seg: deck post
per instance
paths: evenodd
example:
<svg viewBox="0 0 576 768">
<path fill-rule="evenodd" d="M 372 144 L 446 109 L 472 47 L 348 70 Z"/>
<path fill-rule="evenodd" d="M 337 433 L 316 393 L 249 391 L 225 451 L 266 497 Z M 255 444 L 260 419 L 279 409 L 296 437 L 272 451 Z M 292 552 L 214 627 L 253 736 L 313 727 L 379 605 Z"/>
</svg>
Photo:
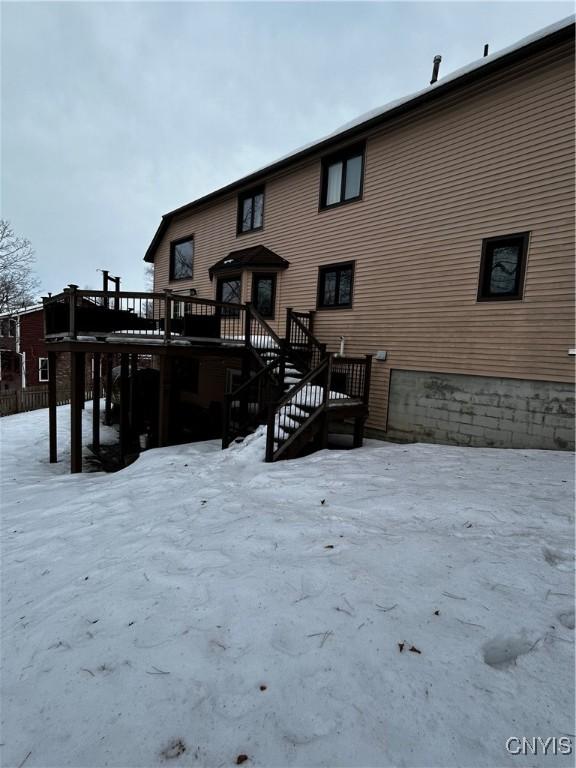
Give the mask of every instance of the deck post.
<svg viewBox="0 0 576 768">
<path fill-rule="evenodd" d="M 56 353 L 48 351 L 48 396 L 49 418 L 49 459 L 50 463 L 57 463 L 57 361 Z"/>
<path fill-rule="evenodd" d="M 84 353 L 84 364 L 79 372 L 80 382 L 79 387 L 80 385 L 81 399 L 81 409 L 84 410 L 85 408 L 86 384 L 86 375 L 85 364 L 86 356 Z"/>
<path fill-rule="evenodd" d="M 353 448 L 357 448 L 362 447 L 363 443 L 364 433 L 366 420 L 366 416 L 360 416 L 355 418 L 354 423 L 353 444 Z"/>
<path fill-rule="evenodd" d="M 172 293 L 171 289 L 164 289 L 164 342 L 166 343 L 170 342 L 171 336 L 171 326 L 172 304 Z"/>
<path fill-rule="evenodd" d="M 71 473 L 82 473 L 82 406 L 84 394 L 83 389 L 83 377 L 82 373 L 85 363 L 85 353 L 81 352 L 71 352 L 70 379 L 70 417 L 71 439 Z"/>
<path fill-rule="evenodd" d="M 129 410 L 130 406 L 129 401 L 129 355 L 125 353 L 121 353 L 120 394 L 120 451 L 122 462 L 128 452 L 129 434 Z"/>
<path fill-rule="evenodd" d="M 92 383 L 93 393 L 93 437 L 92 442 L 93 452 L 98 452 L 100 447 L 100 407 L 101 385 L 101 373 L 100 369 L 101 363 L 101 355 L 98 351 L 93 354 L 93 379 Z"/>
<path fill-rule="evenodd" d="M 286 309 L 286 320 L 285 335 L 285 339 L 288 345 L 290 345 L 291 328 L 292 312 L 293 310 L 291 306 Z"/>
<path fill-rule="evenodd" d="M 274 453 L 275 422 L 276 412 L 274 403 L 270 403 L 268 408 L 267 433 L 265 455 L 265 462 L 272 462 Z"/>
<path fill-rule="evenodd" d="M 158 428 L 158 442 L 160 448 L 168 445 L 170 432 L 170 405 L 171 377 L 172 359 L 164 354 L 159 357 L 160 379 L 159 391 Z"/>
<path fill-rule="evenodd" d="M 68 288 L 69 314 L 69 333 L 72 340 L 77 338 L 76 309 L 78 285 L 70 284 Z"/>
<path fill-rule="evenodd" d="M 322 426 L 320 435 L 321 445 L 322 449 L 328 447 L 329 422 L 329 414 L 328 409 L 330 397 L 332 374 L 332 366 L 333 358 L 330 352 L 327 359 L 326 374 L 326 379 L 323 402 Z"/>
<path fill-rule="evenodd" d="M 113 354 L 109 353 L 106 356 L 106 372 L 105 395 L 105 413 L 104 422 L 107 426 L 111 425 L 112 395 L 112 380 L 113 358 Z"/>
<path fill-rule="evenodd" d="M 245 345 L 246 349 L 248 349 L 252 346 L 251 329 L 251 321 L 252 317 L 251 310 L 251 303 L 247 302 L 245 305 L 245 321 L 244 325 Z"/>
<path fill-rule="evenodd" d="M 370 392 L 371 378 L 372 359 L 373 355 L 368 354 L 364 357 L 366 358 L 365 367 L 364 389 L 363 398 L 364 405 L 368 405 Z"/>
</svg>

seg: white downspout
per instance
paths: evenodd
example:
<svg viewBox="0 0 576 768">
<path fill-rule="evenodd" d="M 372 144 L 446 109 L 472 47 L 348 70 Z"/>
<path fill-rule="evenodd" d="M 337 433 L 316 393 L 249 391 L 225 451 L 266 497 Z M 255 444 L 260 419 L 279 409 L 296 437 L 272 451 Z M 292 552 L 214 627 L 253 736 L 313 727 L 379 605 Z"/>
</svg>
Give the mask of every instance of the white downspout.
<svg viewBox="0 0 576 768">
<path fill-rule="evenodd" d="M 343 336 L 338 337 L 340 338 L 340 346 L 338 354 L 339 357 L 344 357 L 345 351 L 345 336 L 341 335 Z"/>
</svg>

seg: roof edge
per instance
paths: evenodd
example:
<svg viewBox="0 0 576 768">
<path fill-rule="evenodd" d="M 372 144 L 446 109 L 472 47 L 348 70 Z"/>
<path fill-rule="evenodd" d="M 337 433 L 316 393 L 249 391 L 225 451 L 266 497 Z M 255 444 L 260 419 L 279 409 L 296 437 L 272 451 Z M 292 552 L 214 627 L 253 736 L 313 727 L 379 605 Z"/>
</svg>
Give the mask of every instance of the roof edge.
<svg viewBox="0 0 576 768">
<path fill-rule="evenodd" d="M 144 261 L 153 263 L 155 250 L 174 216 L 193 210 L 248 185 L 261 181 L 267 177 L 301 161 L 361 135 L 403 114 L 430 102 L 440 99 L 446 94 L 489 75 L 524 57 L 574 38 L 575 17 L 572 15 L 488 57 L 486 61 L 480 59 L 478 63 L 464 67 L 444 79 L 406 99 L 401 99 L 390 108 L 352 125 L 344 130 L 335 132 L 243 177 L 213 191 L 193 201 L 164 214 L 144 257 Z M 547 28 L 553 30 L 546 33 Z"/>
</svg>

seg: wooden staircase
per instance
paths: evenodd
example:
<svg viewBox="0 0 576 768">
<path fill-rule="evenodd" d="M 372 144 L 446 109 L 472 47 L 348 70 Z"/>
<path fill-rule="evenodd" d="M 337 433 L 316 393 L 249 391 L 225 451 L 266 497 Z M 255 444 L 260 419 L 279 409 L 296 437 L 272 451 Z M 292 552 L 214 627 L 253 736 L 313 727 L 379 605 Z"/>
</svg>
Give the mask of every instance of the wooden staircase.
<svg viewBox="0 0 576 768">
<path fill-rule="evenodd" d="M 286 337 L 281 340 L 251 306 L 247 304 L 247 336 L 250 340 L 249 350 L 255 370 L 251 369 L 241 385 L 225 397 L 223 433 L 223 447 L 251 433 L 261 424 L 267 424 L 266 461 L 294 458 L 304 452 L 326 446 L 330 422 L 354 420 L 354 445 L 361 445 L 365 421 L 368 415 L 371 357 L 355 358 L 336 357 L 326 351 L 326 345 L 320 343 L 312 333 L 313 313 L 300 313 L 287 309 Z"/>
</svg>

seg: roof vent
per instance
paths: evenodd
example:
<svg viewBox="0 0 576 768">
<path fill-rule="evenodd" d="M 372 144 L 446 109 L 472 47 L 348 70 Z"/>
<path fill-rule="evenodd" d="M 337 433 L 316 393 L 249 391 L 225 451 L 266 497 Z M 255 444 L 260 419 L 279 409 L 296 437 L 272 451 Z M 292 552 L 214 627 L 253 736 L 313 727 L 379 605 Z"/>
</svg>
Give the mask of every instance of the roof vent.
<svg viewBox="0 0 576 768">
<path fill-rule="evenodd" d="M 432 78 L 429 84 L 434 84 L 438 79 L 439 68 L 442 58 L 440 55 L 436 55 L 433 60 L 433 67 Z"/>
<path fill-rule="evenodd" d="M 484 57 L 487 57 L 488 55 L 489 50 L 489 46 L 490 45 L 486 44 L 484 46 Z"/>
</svg>

